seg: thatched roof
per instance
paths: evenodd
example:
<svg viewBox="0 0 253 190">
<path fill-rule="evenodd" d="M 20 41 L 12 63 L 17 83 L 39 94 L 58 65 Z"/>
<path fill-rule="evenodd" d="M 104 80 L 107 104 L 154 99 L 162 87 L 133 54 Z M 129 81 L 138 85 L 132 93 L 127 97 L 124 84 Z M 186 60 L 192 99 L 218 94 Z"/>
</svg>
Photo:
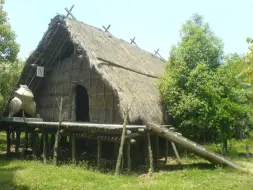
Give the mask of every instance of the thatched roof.
<svg viewBox="0 0 253 190">
<path fill-rule="evenodd" d="M 130 105 L 134 97 L 134 101 L 129 114 L 130 121 L 142 120 L 163 123 L 163 109 L 161 105 L 159 92 L 156 86 L 159 74 L 163 72 L 165 65 L 165 61 L 123 40 L 121 40 L 99 29 L 69 18 L 58 15 L 50 22 L 48 31 L 47 31 L 36 49 L 27 61 L 20 80 L 19 83 L 23 83 L 32 80 L 32 76 L 28 81 L 27 76 L 30 71 L 30 65 L 34 63 L 44 65 L 54 61 L 58 55 L 56 50 L 66 46 L 63 44 L 70 42 L 78 46 L 81 51 L 86 55 L 89 61 L 90 67 L 94 67 L 98 73 L 102 76 L 103 80 L 107 82 L 113 89 L 119 98 L 121 113 L 126 107 L 126 105 Z M 31 88 L 37 88 L 39 81 L 38 83 L 35 78 Z"/>
</svg>

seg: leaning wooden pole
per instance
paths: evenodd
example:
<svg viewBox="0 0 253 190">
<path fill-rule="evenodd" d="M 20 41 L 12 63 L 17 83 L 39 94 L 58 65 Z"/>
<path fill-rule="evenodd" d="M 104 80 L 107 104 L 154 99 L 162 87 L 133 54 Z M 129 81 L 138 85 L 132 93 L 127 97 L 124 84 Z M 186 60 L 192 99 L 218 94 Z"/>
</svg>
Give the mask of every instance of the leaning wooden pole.
<svg viewBox="0 0 253 190">
<path fill-rule="evenodd" d="M 176 146 L 174 142 L 171 142 L 172 147 L 176 157 L 179 163 L 182 164 L 182 162 L 177 150 Z"/>
<path fill-rule="evenodd" d="M 58 125 L 56 134 L 55 139 L 54 150 L 54 154 L 53 161 L 54 165 L 58 165 L 58 155 L 59 149 L 60 133 L 60 129 L 62 122 L 62 109 L 63 99 L 61 96 L 60 101 L 59 105 L 58 103 L 59 113 L 59 123 Z"/>
<path fill-rule="evenodd" d="M 126 132 L 126 127 L 128 115 L 128 112 L 126 112 L 124 116 L 124 120 L 122 134 L 121 139 L 120 146 L 118 154 L 117 162 L 116 164 L 115 175 L 119 175 L 120 173 L 120 167 L 123 155 L 123 149 L 125 140 Z"/>
<path fill-rule="evenodd" d="M 147 123 L 147 126 L 150 130 L 151 128 L 152 133 L 156 134 L 167 140 L 171 141 L 178 144 L 183 147 L 201 157 L 208 160 L 213 163 L 217 164 L 226 165 L 236 169 L 242 170 L 242 168 L 238 165 L 234 163 L 228 159 L 220 155 L 216 154 L 213 152 L 208 150 L 204 147 L 182 136 L 177 133 L 171 131 L 167 129 L 166 129 L 160 125 L 152 123 Z"/>
<path fill-rule="evenodd" d="M 152 148 L 151 147 L 150 135 L 148 132 L 147 137 L 148 147 L 149 157 L 149 161 L 150 167 L 149 171 L 152 173 L 154 173 L 153 158 Z"/>
</svg>

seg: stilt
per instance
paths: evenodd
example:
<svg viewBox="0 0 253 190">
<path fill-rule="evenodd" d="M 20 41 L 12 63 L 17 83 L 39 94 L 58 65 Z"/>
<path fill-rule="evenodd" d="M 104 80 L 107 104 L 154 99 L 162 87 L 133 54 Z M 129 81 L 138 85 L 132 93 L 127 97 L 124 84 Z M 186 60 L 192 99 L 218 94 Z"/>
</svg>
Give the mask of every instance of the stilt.
<svg viewBox="0 0 253 190">
<path fill-rule="evenodd" d="M 19 153 L 20 141 L 20 136 L 21 132 L 17 130 L 16 133 L 16 140 L 15 149 L 15 153 L 18 154 Z"/>
<path fill-rule="evenodd" d="M 26 145 L 26 140 L 28 139 L 24 138 L 22 141 L 22 148 L 21 155 L 21 159 L 22 161 L 25 157 Z"/>
<path fill-rule="evenodd" d="M 76 137 L 74 133 L 71 137 L 71 141 L 72 151 L 72 160 L 73 164 L 76 164 Z"/>
<path fill-rule="evenodd" d="M 147 134 L 148 149 L 149 155 L 150 170 L 151 173 L 155 172 L 154 171 L 153 161 L 153 157 L 151 145 L 150 138 L 150 134 Z"/>
<path fill-rule="evenodd" d="M 11 152 L 11 133 L 7 128 L 6 135 L 7 148 L 6 153 L 7 151 L 7 156 L 9 156 Z"/>
<path fill-rule="evenodd" d="M 12 141 L 16 140 L 15 139 L 15 132 L 13 130 L 11 133 Z"/>
<path fill-rule="evenodd" d="M 28 133 L 29 132 L 25 131 L 25 136 L 24 147 L 26 152 L 28 148 L 28 141 L 29 141 L 28 137 Z"/>
<path fill-rule="evenodd" d="M 99 170 L 101 166 L 101 141 L 99 138 L 97 141 L 97 166 Z"/>
<path fill-rule="evenodd" d="M 165 164 L 167 164 L 168 158 L 168 140 L 165 140 Z"/>
<path fill-rule="evenodd" d="M 130 174 L 131 170 L 131 144 L 129 143 L 127 143 L 127 161 L 128 171 Z"/>
<path fill-rule="evenodd" d="M 174 142 L 171 142 L 172 147 L 177 159 L 180 164 L 182 163 L 181 159 L 178 153 L 176 146 Z"/>
<path fill-rule="evenodd" d="M 32 152 L 34 157 L 37 157 L 37 142 L 36 133 L 34 131 L 31 133 L 32 139 Z"/>
<path fill-rule="evenodd" d="M 159 145 L 159 137 L 157 134 L 155 137 L 155 152 L 156 150 L 155 154 L 156 152 L 155 157 L 155 163 L 158 164 L 158 161 L 160 156 Z"/>
<path fill-rule="evenodd" d="M 48 139 L 48 133 L 47 132 L 43 132 L 43 161 L 45 165 L 47 162 L 47 155 L 48 149 L 47 151 Z"/>
</svg>

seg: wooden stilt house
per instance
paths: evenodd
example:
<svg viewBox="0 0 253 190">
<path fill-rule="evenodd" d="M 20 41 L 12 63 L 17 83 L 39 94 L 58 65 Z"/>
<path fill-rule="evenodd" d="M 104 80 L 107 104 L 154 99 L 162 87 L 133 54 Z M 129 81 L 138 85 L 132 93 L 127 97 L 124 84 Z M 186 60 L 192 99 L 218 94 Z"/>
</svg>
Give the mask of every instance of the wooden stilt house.
<svg viewBox="0 0 253 190">
<path fill-rule="evenodd" d="M 173 150 L 179 159 L 174 142 L 204 158 L 214 163 L 225 164 L 234 168 L 240 167 L 224 158 L 209 151 L 197 144 L 166 128 L 168 123 L 157 86 L 158 76 L 165 70 L 165 61 L 152 54 L 147 52 L 132 44 L 116 38 L 109 33 L 75 20 L 58 14 L 51 22 L 39 45 L 27 60 L 17 85 L 27 85 L 33 93 L 37 108 L 37 112 L 43 120 L 15 118 L 1 118 L 0 123 L 0 130 L 7 131 L 7 154 L 11 153 L 11 133 L 16 131 L 15 152 L 19 154 L 19 148 L 22 143 L 22 158 L 29 146 L 27 142 L 31 142 L 31 147 L 34 155 L 40 156 L 42 153 L 45 163 L 51 149 L 58 126 L 61 127 L 61 139 L 70 144 L 67 149 L 71 149 L 72 161 L 76 161 L 76 155 L 96 155 L 98 167 L 101 167 L 101 159 L 106 158 L 115 161 L 118 153 L 118 145 L 121 140 L 123 117 L 127 107 L 131 106 L 128 116 L 128 122 L 126 134 L 125 158 L 129 171 L 131 167 L 131 159 L 136 163 L 144 163 L 149 156 L 151 170 L 153 170 L 152 162 L 153 158 L 152 148 L 154 150 L 155 162 L 161 157 L 161 151 L 167 162 L 168 150 L 168 144 L 170 140 Z M 59 111 L 56 100 L 63 98 L 62 110 L 63 116 L 63 122 L 59 124 Z M 25 132 L 24 142 L 20 143 L 20 132 Z M 31 134 L 31 140 L 29 141 L 28 134 Z M 149 139 L 152 134 L 152 141 Z M 39 142 L 38 137 L 42 138 Z"/>
</svg>

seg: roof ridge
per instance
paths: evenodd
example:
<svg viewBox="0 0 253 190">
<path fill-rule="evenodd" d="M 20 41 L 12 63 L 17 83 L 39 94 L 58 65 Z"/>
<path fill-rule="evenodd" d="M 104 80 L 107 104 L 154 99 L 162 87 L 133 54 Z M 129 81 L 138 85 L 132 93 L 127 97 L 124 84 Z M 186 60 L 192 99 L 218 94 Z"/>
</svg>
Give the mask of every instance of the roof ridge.
<svg viewBox="0 0 253 190">
<path fill-rule="evenodd" d="M 164 62 L 165 63 L 168 61 L 164 59 L 157 56 L 151 52 L 147 50 L 143 49 L 140 47 L 138 47 L 132 44 L 121 38 L 119 38 L 111 34 L 109 34 L 112 37 L 120 41 L 122 41 L 130 45 L 131 45 L 137 49 L 138 49 L 151 56 Z M 100 28 L 97 27 L 83 22 L 83 21 L 72 19 L 74 18 L 67 17 L 63 15 L 62 16 L 70 20 L 77 22 L 81 24 L 83 24 L 89 27 L 93 28 L 102 32 L 105 34 L 107 34 L 109 33 L 107 33 Z"/>
</svg>

